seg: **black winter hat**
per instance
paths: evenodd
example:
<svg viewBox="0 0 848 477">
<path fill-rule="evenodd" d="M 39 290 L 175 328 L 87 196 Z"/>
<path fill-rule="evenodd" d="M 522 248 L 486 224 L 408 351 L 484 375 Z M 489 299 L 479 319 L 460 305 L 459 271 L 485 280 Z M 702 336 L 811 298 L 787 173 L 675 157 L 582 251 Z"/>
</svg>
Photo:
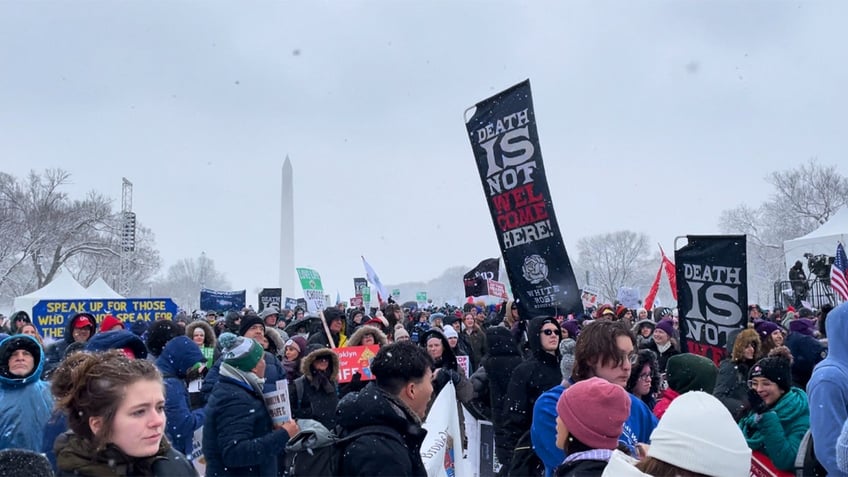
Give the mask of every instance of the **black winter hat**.
<svg viewBox="0 0 848 477">
<path fill-rule="evenodd" d="M 11 477 L 51 477 L 54 475 L 48 459 L 44 455 L 29 450 L 19 449 L 7 449 L 0 451 L 0 475 Z"/>
<path fill-rule="evenodd" d="M 749 380 L 756 377 L 763 377 L 777 384 L 779 388 L 786 392 L 790 390 L 792 384 L 791 365 L 790 360 L 782 356 L 769 356 L 758 361 L 751 369 L 748 376 Z"/>
<path fill-rule="evenodd" d="M 249 315 L 242 318 L 240 327 L 238 335 L 243 336 L 249 329 L 255 325 L 259 324 L 263 326 L 263 335 L 265 326 L 264 320 L 254 315 Z"/>
</svg>

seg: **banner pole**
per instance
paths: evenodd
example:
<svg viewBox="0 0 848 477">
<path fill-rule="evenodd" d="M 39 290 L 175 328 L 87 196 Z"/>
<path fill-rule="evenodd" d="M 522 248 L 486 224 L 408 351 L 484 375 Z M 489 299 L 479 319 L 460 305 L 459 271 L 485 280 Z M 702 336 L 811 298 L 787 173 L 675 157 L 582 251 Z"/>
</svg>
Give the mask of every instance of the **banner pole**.
<svg viewBox="0 0 848 477">
<path fill-rule="evenodd" d="M 327 324 L 324 318 L 323 311 L 318 311 L 318 315 L 320 319 L 324 330 L 328 339 L 329 344 L 331 349 L 335 349 L 336 347 L 332 337 L 331 333 Z"/>
</svg>

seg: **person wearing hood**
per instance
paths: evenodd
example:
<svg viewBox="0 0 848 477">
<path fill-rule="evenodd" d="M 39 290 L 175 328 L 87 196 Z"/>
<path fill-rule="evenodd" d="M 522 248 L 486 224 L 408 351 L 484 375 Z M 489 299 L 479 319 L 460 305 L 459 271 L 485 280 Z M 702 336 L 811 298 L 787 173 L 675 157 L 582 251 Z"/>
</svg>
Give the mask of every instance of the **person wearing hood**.
<svg viewBox="0 0 848 477">
<path fill-rule="evenodd" d="M 643 349 L 649 346 L 652 340 L 652 336 L 656 325 L 652 320 L 645 318 L 638 321 L 633 325 L 632 330 L 637 339 L 637 347 Z"/>
<path fill-rule="evenodd" d="M 509 445 L 505 425 L 508 415 L 504 404 L 506 400 L 510 378 L 514 369 L 522 363 L 523 359 L 508 329 L 500 326 L 493 326 L 486 330 L 489 353 L 483 358 L 482 365 L 486 372 L 488 380 L 490 403 L 492 411 L 492 422 L 494 430 L 495 452 L 499 463 L 508 468 L 513 449 Z"/>
<path fill-rule="evenodd" d="M 614 451 L 605 468 L 602 477 L 642 477 L 684 475 L 694 475 L 712 477 L 749 477 L 751 467 L 751 450 L 747 448 L 744 437 L 727 410 L 717 399 L 704 392 L 695 391 L 684 394 L 673 402 L 651 435 L 651 443 L 642 459 L 638 460 L 619 450 Z"/>
<path fill-rule="evenodd" d="M 96 320 L 93 315 L 86 313 L 76 313 L 67 323 L 64 332 L 63 339 L 57 342 L 47 349 L 47 357 L 48 369 L 44 370 L 49 374 L 62 360 L 65 356 L 66 348 L 74 342 L 83 343 L 87 342 L 96 332 Z"/>
<path fill-rule="evenodd" d="M 16 448 L 39 451 L 42 443 L 44 427 L 52 411 L 53 399 L 47 382 L 40 380 L 43 368 L 44 356 L 42 348 L 35 339 L 27 335 L 15 335 L 0 341 L 0 449 Z"/>
<path fill-rule="evenodd" d="M 339 358 L 333 350 L 316 346 L 303 359 L 301 363 L 301 376 L 289 383 L 289 394 L 293 417 L 297 419 L 312 419 L 322 423 L 328 429 L 333 429 L 335 425 L 335 411 L 339 401 L 337 388 L 338 384 Z"/>
<path fill-rule="evenodd" d="M 720 364 L 713 395 L 723 403 L 737 422 L 749 411 L 750 405 L 748 398 L 748 372 L 760 357 L 759 352 L 761 345 L 758 333 L 752 328 L 747 328 L 738 333 L 732 343 L 732 348 L 729 354 Z"/>
<path fill-rule="evenodd" d="M 77 351 L 84 351 L 96 353 L 112 350 L 118 350 L 131 359 L 147 360 L 148 354 L 147 348 L 141 338 L 129 331 L 120 330 L 107 333 L 97 333 L 83 345 L 82 343 L 72 343 L 66 350 L 67 355 L 71 356 L 75 351 L 71 351 L 78 346 L 83 346 Z M 46 455 L 54 470 L 58 471 L 54 447 L 56 440 L 60 435 L 68 430 L 67 418 L 61 409 L 55 409 L 44 427 L 44 436 L 41 446 L 41 452 Z M 59 378 L 51 376 L 51 390 L 56 399 L 60 399 L 62 390 L 68 388 L 68 384 L 59 382 Z"/>
<path fill-rule="evenodd" d="M 220 362 L 221 377 L 213 389 L 206 408 L 206 417 L 203 427 L 203 450 L 207 462 L 206 477 L 275 476 L 278 472 L 277 456 L 283 453 L 290 438 L 300 431 L 294 419 L 278 425 L 273 423 L 263 398 L 263 385 L 265 368 L 264 351 L 258 343 L 249 338 L 241 337 L 228 333 L 224 333 L 218 338 L 223 350 Z"/>
<path fill-rule="evenodd" d="M 807 318 L 799 318 L 789 322 L 789 333 L 786 337 L 785 344 L 789 349 L 793 357 L 792 370 L 792 376 L 794 385 L 802 389 L 806 388 L 815 366 L 827 356 L 828 347 L 814 337 L 815 329 L 815 323 Z"/>
<path fill-rule="evenodd" d="M 653 410 L 658 419 L 662 418 L 669 405 L 682 394 L 693 391 L 702 391 L 712 394 L 715 386 L 718 370 L 711 359 L 693 353 L 682 353 L 672 356 L 668 361 L 666 371 L 667 388 L 663 390 Z"/>
<path fill-rule="evenodd" d="M 344 330 L 345 324 L 344 314 L 335 307 L 327 307 L 323 313 L 324 320 L 332 338 L 333 342 L 331 345 L 326 332 L 323 326 L 311 335 L 308 341 L 308 345 L 317 344 L 329 348 L 336 348 L 346 346 L 347 337 Z"/>
<path fill-rule="evenodd" d="M 346 330 L 351 333 L 355 333 L 358 328 L 364 324 L 363 319 L 364 315 L 363 311 L 359 308 L 352 308 L 348 315 L 348 320 Z"/>
<path fill-rule="evenodd" d="M 811 378 L 807 385 L 810 411 L 810 426 L 814 444 L 815 455 L 830 476 L 847 476 L 848 472 L 841 471 L 836 463 L 835 444 L 840 434 L 842 425 L 848 418 L 848 301 L 831 310 L 826 316 L 825 325 L 826 335 L 829 342 L 829 349 L 827 357 L 816 365 Z"/>
<path fill-rule="evenodd" d="M 202 375 L 205 370 L 205 358 L 196 344 L 186 336 L 180 336 L 174 338 L 167 343 L 162 353 L 155 363 L 162 375 L 164 381 L 165 395 L 165 408 L 166 424 L 165 433 L 174 448 L 186 455 L 192 455 L 192 443 L 194 432 L 202 426 L 205 419 L 205 412 L 203 408 L 191 410 L 189 394 L 187 387 L 187 382 L 192 381 L 198 376 Z"/>
<path fill-rule="evenodd" d="M 464 371 L 459 365 L 454 352 L 450 345 L 447 336 L 438 330 L 432 329 L 423 335 L 421 343 L 434 362 L 434 390 L 431 404 L 447 383 L 452 382 L 456 391 L 456 397 L 459 402 L 469 402 L 473 397 L 473 388 Z M 447 327 L 445 331 L 452 330 L 452 327 Z"/>
<path fill-rule="evenodd" d="M 18 334 L 20 329 L 24 324 L 33 323 L 28 313 L 23 310 L 19 310 L 12 314 L 9 320 L 10 334 Z"/>
<path fill-rule="evenodd" d="M 560 365 L 559 344 L 561 333 L 559 324 L 554 317 L 541 316 L 531 319 L 527 326 L 528 341 L 531 357 L 520 364 L 513 370 L 508 387 L 504 408 L 506 415 L 505 430 L 507 447 L 514 449 L 520 438 L 526 433 L 529 441 L 529 432 L 533 419 L 533 410 L 537 399 L 541 394 L 562 382 Z"/>
<path fill-rule="evenodd" d="M 267 328 L 275 328 L 279 319 L 279 311 L 277 307 L 272 305 L 264 308 L 259 314 L 259 318 L 263 320 Z"/>
<path fill-rule="evenodd" d="M 267 346 L 263 343 L 265 350 L 281 361 L 284 359 L 284 351 L 285 343 L 289 338 L 286 332 L 275 327 L 267 326 L 266 324 L 264 336 Z"/>
<path fill-rule="evenodd" d="M 773 350 L 769 356 L 758 361 L 749 372 L 750 387 L 749 398 L 751 409 L 748 414 L 739 421 L 739 426 L 745 437 L 749 448 L 753 451 L 761 451 L 779 470 L 793 470 L 796 457 L 802 440 L 810 426 L 810 409 L 806 393 L 802 390 L 792 386 L 791 367 L 791 355 L 786 347 L 778 347 Z M 835 441 L 831 441 L 829 446 L 834 446 Z"/>
</svg>

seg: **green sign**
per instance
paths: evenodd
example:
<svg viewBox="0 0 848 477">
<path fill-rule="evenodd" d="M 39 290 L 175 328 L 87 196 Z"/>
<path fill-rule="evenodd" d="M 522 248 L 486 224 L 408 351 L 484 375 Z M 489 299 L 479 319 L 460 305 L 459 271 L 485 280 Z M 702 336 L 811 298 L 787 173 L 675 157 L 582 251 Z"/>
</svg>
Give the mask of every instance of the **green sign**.
<svg viewBox="0 0 848 477">
<path fill-rule="evenodd" d="M 361 288 L 362 297 L 364 306 L 368 306 L 370 304 L 371 300 L 371 292 L 370 287 L 366 286 Z"/>
<path fill-rule="evenodd" d="M 315 312 L 323 310 L 325 306 L 325 299 L 322 282 L 319 273 L 313 269 L 301 268 L 296 268 L 298 274 L 307 304 L 308 311 Z"/>
<path fill-rule="evenodd" d="M 416 295 L 416 301 L 418 301 L 420 303 L 426 302 L 427 300 L 427 292 L 418 292 Z"/>
<path fill-rule="evenodd" d="M 400 296 L 400 289 L 398 288 L 396 288 L 392 290 L 392 296 L 396 298 Z"/>
</svg>

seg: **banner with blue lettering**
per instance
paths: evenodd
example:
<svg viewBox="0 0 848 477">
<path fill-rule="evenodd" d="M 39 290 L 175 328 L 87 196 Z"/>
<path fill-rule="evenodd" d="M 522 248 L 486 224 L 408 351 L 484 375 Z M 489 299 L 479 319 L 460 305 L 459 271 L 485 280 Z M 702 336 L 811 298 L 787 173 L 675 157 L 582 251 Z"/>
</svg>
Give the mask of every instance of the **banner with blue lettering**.
<svg viewBox="0 0 848 477">
<path fill-rule="evenodd" d="M 747 326 L 747 308 L 746 235 L 730 235 L 726 236 L 687 236 L 688 244 L 675 252 L 675 260 L 681 348 L 710 358 L 718 365 L 725 355 L 729 335 Z"/>
<path fill-rule="evenodd" d="M 32 320 L 39 333 L 46 338 L 60 339 L 64 337 L 66 325 L 75 314 L 82 313 L 88 313 L 95 317 L 98 325 L 106 315 L 111 314 L 124 323 L 130 323 L 138 321 L 151 322 L 158 319 L 172 319 L 178 313 L 178 306 L 169 298 L 131 298 L 129 299 L 96 299 L 74 300 L 41 300 L 33 308 Z"/>
<path fill-rule="evenodd" d="M 200 308 L 207 311 L 228 311 L 232 310 L 239 311 L 245 307 L 246 301 L 246 290 L 234 291 L 219 291 L 203 288 L 200 293 Z"/>
<path fill-rule="evenodd" d="M 529 79 L 477 104 L 473 116 L 467 120 L 466 125 L 484 191 L 497 235 L 512 291 L 518 302 L 520 316 L 527 318 L 543 315 L 564 315 L 583 311 L 581 297 L 554 211 L 545 173 L 536 125 Z"/>
</svg>

